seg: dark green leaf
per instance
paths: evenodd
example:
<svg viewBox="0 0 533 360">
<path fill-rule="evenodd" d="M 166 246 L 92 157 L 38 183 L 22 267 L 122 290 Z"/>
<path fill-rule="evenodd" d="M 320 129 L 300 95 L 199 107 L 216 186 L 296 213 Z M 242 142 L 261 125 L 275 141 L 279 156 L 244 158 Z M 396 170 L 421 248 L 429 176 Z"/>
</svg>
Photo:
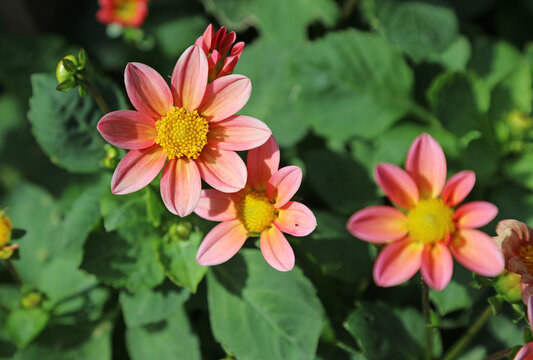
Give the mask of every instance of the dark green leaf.
<svg viewBox="0 0 533 360">
<path fill-rule="evenodd" d="M 12 342 L 16 344 L 19 347 L 25 347 L 44 329 L 49 319 L 49 314 L 40 308 L 32 308 L 30 309 L 16 309 L 10 313 L 6 321 L 6 333 Z"/>
</svg>

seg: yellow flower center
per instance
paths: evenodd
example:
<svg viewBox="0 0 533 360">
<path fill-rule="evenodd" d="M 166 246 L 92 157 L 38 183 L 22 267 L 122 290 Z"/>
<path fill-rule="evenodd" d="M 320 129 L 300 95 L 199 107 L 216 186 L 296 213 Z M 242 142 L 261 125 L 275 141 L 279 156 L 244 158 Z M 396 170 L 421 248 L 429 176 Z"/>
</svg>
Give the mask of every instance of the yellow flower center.
<svg viewBox="0 0 533 360">
<path fill-rule="evenodd" d="M 128 0 L 120 0 L 115 3 L 116 7 L 114 11 L 116 16 L 121 19 L 126 21 L 131 19 L 136 13 L 137 9 L 137 3 L 136 1 Z"/>
<path fill-rule="evenodd" d="M 2 211 L 0 211 L 0 248 L 4 247 L 5 246 L 9 243 L 11 239 L 12 225 L 10 219 L 7 215 L 3 215 Z"/>
<path fill-rule="evenodd" d="M 518 255 L 520 259 L 524 264 L 527 268 L 529 274 L 533 274 L 533 245 L 527 245 L 521 247 Z"/>
<path fill-rule="evenodd" d="M 201 117 L 196 110 L 191 112 L 186 111 L 183 108 L 173 107 L 167 114 L 156 122 L 157 135 L 155 142 L 161 146 L 169 159 L 184 157 L 195 159 L 199 156 L 202 150 L 207 143 L 207 134 L 209 130 L 209 126 L 208 121 Z"/>
<path fill-rule="evenodd" d="M 238 217 L 250 233 L 260 233 L 272 224 L 276 216 L 276 211 L 273 205 L 268 198 L 265 192 L 254 190 L 248 192 L 238 205 Z"/>
<path fill-rule="evenodd" d="M 452 219 L 453 217 L 453 210 L 449 207 L 440 199 L 421 199 L 415 208 L 408 213 L 409 233 L 412 238 L 427 243 L 432 243 L 437 242 L 445 238 L 449 233 L 453 233 L 455 229 Z"/>
</svg>

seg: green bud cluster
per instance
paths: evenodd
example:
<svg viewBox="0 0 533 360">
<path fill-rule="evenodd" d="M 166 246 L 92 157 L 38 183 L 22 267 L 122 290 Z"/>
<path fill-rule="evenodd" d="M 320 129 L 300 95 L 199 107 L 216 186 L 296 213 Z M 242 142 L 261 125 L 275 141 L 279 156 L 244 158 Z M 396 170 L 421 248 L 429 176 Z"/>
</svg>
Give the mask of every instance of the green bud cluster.
<svg viewBox="0 0 533 360">
<path fill-rule="evenodd" d="M 68 55 L 62 58 L 58 63 L 56 70 L 56 78 L 58 82 L 56 89 L 64 92 L 69 91 L 78 86 L 78 92 L 83 99 L 87 96 L 87 90 L 83 83 L 86 73 L 87 56 L 85 51 L 83 48 L 79 50 L 78 56 Z"/>
</svg>

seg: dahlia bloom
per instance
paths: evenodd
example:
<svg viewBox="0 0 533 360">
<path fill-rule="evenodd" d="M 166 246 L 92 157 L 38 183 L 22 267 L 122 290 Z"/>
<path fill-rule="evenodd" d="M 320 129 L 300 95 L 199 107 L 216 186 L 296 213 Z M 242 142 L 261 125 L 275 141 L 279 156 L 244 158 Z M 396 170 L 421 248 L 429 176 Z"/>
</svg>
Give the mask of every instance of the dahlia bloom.
<svg viewBox="0 0 533 360">
<path fill-rule="evenodd" d="M 136 111 L 122 110 L 109 113 L 100 120 L 97 127 L 102 136 L 113 145 L 130 150 L 119 163 L 112 177 L 111 186 L 113 194 L 126 194 L 134 192 L 146 186 L 163 170 L 160 187 L 163 200 L 169 211 L 182 217 L 191 213 L 199 200 L 202 178 L 214 188 L 223 192 L 236 192 L 245 187 L 247 175 L 246 165 L 235 151 L 249 150 L 263 144 L 271 135 L 269 128 L 261 121 L 248 116 L 234 115 L 246 104 L 251 92 L 251 81 L 243 75 L 229 75 L 207 84 L 208 65 L 206 56 L 198 46 L 193 45 L 187 49 L 179 59 L 173 71 L 170 89 L 161 75 L 149 66 L 139 63 L 129 63 L 125 70 L 125 84 L 128 96 Z"/>
<path fill-rule="evenodd" d="M 524 345 L 518 352 L 515 356 L 513 360 L 533 360 L 533 342 L 529 342 L 529 343 Z M 529 296 L 527 303 L 526 301 L 527 307 L 528 321 L 533 332 L 533 297 Z"/>
<path fill-rule="evenodd" d="M 209 71 L 209 80 L 212 81 L 219 77 L 230 74 L 234 69 L 241 55 L 244 48 L 244 42 L 238 42 L 231 48 L 236 38 L 235 32 L 226 33 L 226 28 L 222 27 L 215 33 L 212 25 L 210 24 L 205 31 L 204 34 L 197 39 L 195 44 L 201 47 L 208 59 Z M 229 49 L 231 49 L 231 53 L 228 55 Z"/>
<path fill-rule="evenodd" d="M 148 0 L 99 0 L 100 9 L 98 11 L 96 15 L 98 21 L 104 24 L 111 24 L 115 23 L 123 26 L 140 27 L 143 23 L 148 13 Z"/>
<path fill-rule="evenodd" d="M 447 165 L 444 153 L 437 141 L 427 134 L 421 134 L 411 145 L 406 160 L 406 171 L 395 165 L 386 163 L 378 164 L 375 170 L 375 179 L 390 201 L 403 210 L 388 206 L 371 206 L 356 212 L 348 221 L 347 228 L 353 235 L 365 241 L 377 244 L 387 244 L 379 254 L 374 265 L 373 276 L 377 285 L 385 287 L 395 286 L 408 280 L 420 269 L 425 282 L 434 289 L 441 290 L 449 283 L 453 270 L 452 253 L 457 261 L 472 271 L 485 276 L 496 276 L 503 270 L 504 264 L 502 255 L 493 239 L 475 228 L 483 226 L 490 222 L 497 214 L 497 209 L 493 204 L 482 201 L 474 201 L 455 208 L 470 192 L 475 182 L 475 174 L 471 171 L 462 171 L 453 176 L 446 182 Z"/>
<path fill-rule="evenodd" d="M 520 275 L 520 278 L 523 302 L 527 304 L 529 299 L 533 293 L 533 229 L 529 228 L 526 224 L 516 220 L 504 220 L 499 222 L 496 229 L 497 235 L 494 240 L 500 247 L 504 257 L 505 263 L 505 268 L 509 271 Z"/>
<path fill-rule="evenodd" d="M 260 236 L 260 248 L 265 259 L 272 267 L 280 271 L 288 271 L 293 268 L 295 261 L 293 250 L 282 232 L 295 236 L 306 236 L 316 228 L 316 220 L 311 210 L 303 204 L 290 200 L 299 188 L 302 180 L 302 172 L 298 166 L 287 166 L 278 170 L 280 157 L 278 145 L 272 136 L 263 146 L 249 151 L 247 159 L 248 177 L 246 188 L 235 194 L 227 194 L 214 190 L 203 190 L 195 213 L 203 218 L 214 221 L 222 221 L 206 235 L 198 250 L 197 262 L 202 265 L 215 265 L 225 262 L 237 253 L 248 237 Z"/>
</svg>

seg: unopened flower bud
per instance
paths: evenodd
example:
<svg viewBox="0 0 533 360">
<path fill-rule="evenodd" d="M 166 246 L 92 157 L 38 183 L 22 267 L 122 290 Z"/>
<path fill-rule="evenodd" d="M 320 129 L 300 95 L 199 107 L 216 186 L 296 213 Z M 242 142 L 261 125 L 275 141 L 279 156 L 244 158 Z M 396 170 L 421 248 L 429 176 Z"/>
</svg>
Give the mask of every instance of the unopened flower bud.
<svg viewBox="0 0 533 360">
<path fill-rule="evenodd" d="M 496 280 L 494 283 L 494 287 L 497 292 L 501 295 L 504 300 L 510 303 L 518 303 L 522 301 L 521 288 L 521 275 L 507 271 L 504 271 Z"/>
<path fill-rule="evenodd" d="M 36 291 L 31 291 L 22 296 L 21 300 L 21 304 L 23 308 L 32 308 L 36 307 L 40 305 L 43 299 L 43 295 L 40 292 Z"/>
</svg>

